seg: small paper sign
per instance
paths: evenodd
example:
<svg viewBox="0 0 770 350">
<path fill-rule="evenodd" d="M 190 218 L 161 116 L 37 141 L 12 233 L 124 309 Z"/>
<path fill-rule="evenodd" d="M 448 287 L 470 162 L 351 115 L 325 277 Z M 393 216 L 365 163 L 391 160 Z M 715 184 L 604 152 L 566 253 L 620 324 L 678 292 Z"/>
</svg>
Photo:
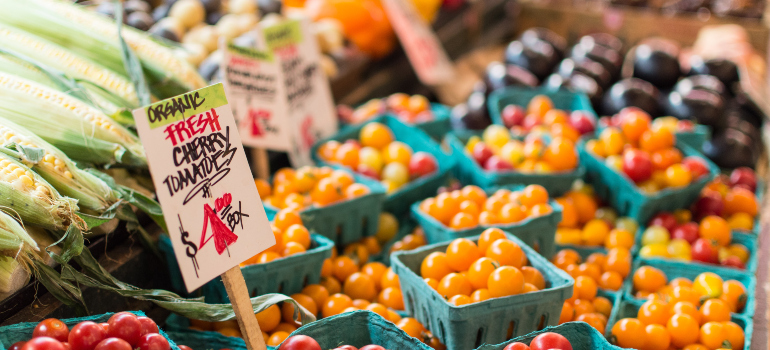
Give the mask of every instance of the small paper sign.
<svg viewBox="0 0 770 350">
<path fill-rule="evenodd" d="M 154 184 L 165 218 L 177 260 L 188 291 L 192 291 L 245 260 L 275 244 L 275 240 L 251 174 L 232 113 L 222 84 L 216 84 L 137 109 L 133 113 L 138 132 L 146 152 Z"/>
<path fill-rule="evenodd" d="M 244 145 L 261 148 L 284 151 L 291 150 L 294 133 L 291 128 L 292 124 L 287 115 L 283 77 L 280 64 L 269 50 L 262 50 L 239 46 L 230 41 L 224 43 L 222 67 L 224 67 L 224 85 L 231 102 L 234 116 Z M 246 34 L 255 37 L 253 42 L 260 42 L 264 41 L 256 29 Z"/>
<path fill-rule="evenodd" d="M 425 85 L 434 86 L 449 82 L 453 77 L 453 66 L 436 35 L 420 16 L 410 0 L 382 0 L 383 5 L 396 34 L 404 49 L 408 58 L 420 81 Z"/>
<path fill-rule="evenodd" d="M 338 125 L 328 79 L 324 74 L 320 64 L 320 51 L 310 26 L 310 21 L 305 18 L 300 20 L 291 19 L 263 29 L 266 42 L 269 48 L 280 62 L 284 81 L 287 111 L 294 135 L 291 146 L 288 152 L 293 165 L 297 166 L 313 164 L 310 152 L 313 144 L 319 140 L 333 135 L 338 129 Z"/>
</svg>

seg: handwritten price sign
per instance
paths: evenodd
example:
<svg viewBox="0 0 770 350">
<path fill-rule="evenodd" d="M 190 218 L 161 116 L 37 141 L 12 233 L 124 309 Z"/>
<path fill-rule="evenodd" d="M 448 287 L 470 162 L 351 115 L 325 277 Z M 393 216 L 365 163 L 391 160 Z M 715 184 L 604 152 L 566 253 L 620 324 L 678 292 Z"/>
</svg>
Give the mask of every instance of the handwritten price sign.
<svg viewBox="0 0 770 350">
<path fill-rule="evenodd" d="M 245 260 L 275 244 L 274 237 L 261 202 L 246 159 L 237 127 L 222 84 L 216 84 L 135 110 L 133 114 L 142 143 L 147 153 L 151 172 L 177 259 L 188 291 L 192 291 Z"/>
<path fill-rule="evenodd" d="M 449 82 L 453 77 L 453 66 L 436 35 L 432 30 L 422 19 L 414 7 L 410 0 L 382 0 L 389 19 L 420 81 L 426 85 L 433 86 Z"/>
</svg>

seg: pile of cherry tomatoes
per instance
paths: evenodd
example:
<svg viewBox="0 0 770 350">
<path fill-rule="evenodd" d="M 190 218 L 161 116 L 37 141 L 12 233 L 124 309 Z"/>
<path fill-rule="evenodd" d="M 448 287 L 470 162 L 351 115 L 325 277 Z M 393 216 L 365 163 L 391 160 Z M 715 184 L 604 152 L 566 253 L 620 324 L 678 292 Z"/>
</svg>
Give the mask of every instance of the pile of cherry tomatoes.
<svg viewBox="0 0 770 350">
<path fill-rule="evenodd" d="M 651 128 L 665 128 L 674 133 L 691 132 L 695 131 L 695 122 L 688 120 L 681 120 L 675 117 L 667 117 L 659 117 L 651 121 Z M 634 107 L 627 107 L 615 116 L 607 116 L 599 118 L 599 126 L 603 128 L 610 127 L 623 127 L 623 118 L 630 113 L 645 113 L 641 109 Z"/>
<path fill-rule="evenodd" d="M 573 350 L 572 346 L 569 340 L 561 334 L 550 332 L 546 332 L 537 336 L 531 341 L 529 345 L 519 342 L 514 342 L 507 345 L 503 350 Z"/>
<path fill-rule="evenodd" d="M 630 273 L 631 265 L 631 253 L 625 248 L 616 247 L 609 250 L 607 254 L 598 252 L 590 254 L 584 261 L 578 253 L 571 249 L 564 249 L 556 253 L 552 259 L 552 263 L 572 276 L 575 280 L 572 297 L 564 302 L 560 317 L 559 324 L 572 321 L 584 321 L 603 334 L 612 308 L 612 302 L 608 299 L 598 295 L 599 288 L 606 290 L 619 291 L 626 276 Z"/>
<path fill-rule="evenodd" d="M 634 244 L 634 238 L 639 225 L 634 219 L 627 217 L 618 217 L 617 212 L 611 207 L 600 207 L 600 201 L 595 195 L 591 186 L 583 185 L 577 189 L 569 191 L 563 196 L 554 200 L 562 206 L 562 220 L 559 224 L 556 233 L 555 240 L 556 244 L 567 244 L 587 246 L 603 246 L 608 249 L 619 247 L 630 250 Z"/>
<path fill-rule="evenodd" d="M 523 141 L 513 138 L 511 132 L 502 125 L 490 125 L 484 131 L 481 138 L 477 136 L 472 136 L 465 145 L 465 149 L 476 163 L 487 171 L 516 171 L 526 173 L 549 173 L 571 171 L 577 167 L 579 160 L 574 140 L 568 137 L 551 134 L 550 141 L 543 134 L 533 133 L 526 136 Z M 575 132 L 574 136 L 580 136 Z"/>
<path fill-rule="evenodd" d="M 293 208 L 287 208 L 279 211 L 271 223 L 271 227 L 275 238 L 276 244 L 240 264 L 242 266 L 265 263 L 285 257 L 306 252 L 311 247 L 311 237 L 308 229 L 304 226 L 301 218 L 298 212 Z"/>
<path fill-rule="evenodd" d="M 131 350 L 135 349 L 146 350 L 170 350 L 170 345 L 167 339 L 159 333 L 159 329 L 156 323 L 150 318 L 127 312 L 120 312 L 111 316 L 106 323 L 98 323 L 91 321 L 83 321 L 69 329 L 65 323 L 55 318 L 46 319 L 37 324 L 30 340 L 14 343 L 8 350 Z"/>
<path fill-rule="evenodd" d="M 726 219 L 732 229 L 737 230 L 750 231 L 754 229 L 754 223 L 759 210 L 759 204 L 756 196 L 757 184 L 756 175 L 752 169 L 746 168 L 737 168 L 732 171 L 729 176 L 725 175 L 718 176 L 703 189 L 699 198 L 691 207 L 692 214 L 697 219 L 710 215 L 721 216 Z"/>
<path fill-rule="evenodd" d="M 594 131 L 596 123 L 596 117 L 589 113 L 584 111 L 574 111 L 570 113 L 555 108 L 551 99 L 544 95 L 539 95 L 532 98 L 527 105 L 526 109 L 522 106 L 511 104 L 504 107 L 501 111 L 501 118 L 504 126 L 516 135 L 525 135 L 529 132 L 546 131 L 555 136 L 564 136 L 571 141 L 576 142 L 580 135 L 586 134 Z"/>
<path fill-rule="evenodd" d="M 410 96 L 403 93 L 395 93 L 383 99 L 376 98 L 371 100 L 353 110 L 348 107 L 338 107 L 338 113 L 341 119 L 349 123 L 354 124 L 360 123 L 381 115 L 388 113 L 395 115 L 400 121 L 409 124 L 423 123 L 435 120 L 435 116 L 431 108 L 430 103 L 427 98 L 421 95 L 414 95 Z"/>
<path fill-rule="evenodd" d="M 670 128 L 663 125 L 652 123 L 649 115 L 639 109 L 623 110 L 618 116 L 619 120 L 618 126 L 611 126 L 604 129 L 600 132 L 598 139 L 588 140 L 585 145 L 586 150 L 595 156 L 603 159 L 607 166 L 625 175 L 643 191 L 648 193 L 652 193 L 668 188 L 679 188 L 684 187 L 708 174 L 709 170 L 702 157 L 694 156 L 684 157 L 681 151 L 675 147 L 675 134 Z"/>
<path fill-rule="evenodd" d="M 441 193 L 434 197 L 427 198 L 420 203 L 419 207 L 422 212 L 432 217 L 444 225 L 453 229 L 467 229 L 479 226 L 488 226 L 498 224 L 513 224 L 524 220 L 528 218 L 546 215 L 552 212 L 553 208 L 548 204 L 549 196 L 545 188 L 539 185 L 528 185 L 523 190 L 512 191 L 505 189 L 500 189 L 490 196 L 477 186 L 470 185 L 458 190 Z"/>
<path fill-rule="evenodd" d="M 722 301 L 718 299 L 709 299 L 699 308 L 689 301 L 675 301 L 667 302 L 660 300 L 648 300 L 639 308 L 636 318 L 625 318 L 618 321 L 612 328 L 611 332 L 614 342 L 623 347 L 640 349 L 661 350 L 668 350 L 671 346 L 688 350 L 723 349 L 739 350 L 744 348 L 745 337 L 744 330 L 737 324 L 730 319 L 730 312 L 721 305 Z"/>
<path fill-rule="evenodd" d="M 497 228 L 489 228 L 480 235 L 477 243 L 465 238 L 454 239 L 447 247 L 445 252 L 434 252 L 425 257 L 421 264 L 420 273 L 426 283 L 455 307 L 490 299 L 538 291 L 546 288 L 547 281 L 539 270 L 531 266 L 527 266 L 528 259 L 521 247 L 507 238 L 504 232 Z"/>
<path fill-rule="evenodd" d="M 657 214 L 649 223 L 641 238 L 642 247 L 638 254 L 642 257 L 668 258 L 686 261 L 694 261 L 712 264 L 719 264 L 736 268 L 744 269 L 750 257 L 750 253 L 747 247 L 739 243 L 732 242 L 732 232 L 728 221 L 719 216 L 713 215 L 705 216 L 698 222 L 686 220 L 690 215 L 685 211 L 679 211 L 679 221 L 674 214 L 665 212 Z"/>
<path fill-rule="evenodd" d="M 747 297 L 746 287 L 740 282 L 736 280 L 724 280 L 716 274 L 711 272 L 704 272 L 700 274 L 693 280 L 681 277 L 669 281 L 665 273 L 653 266 L 642 266 L 633 273 L 633 291 L 636 298 L 652 300 L 661 300 L 668 303 L 680 301 L 686 301 L 692 303 L 696 307 L 702 307 L 706 301 L 713 300 L 710 304 L 715 305 L 724 313 L 737 312 L 743 311 Z"/>
<path fill-rule="evenodd" d="M 314 167 L 306 166 L 295 170 L 291 168 L 282 168 L 275 173 L 272 186 L 267 182 L 261 179 L 256 179 L 255 182 L 261 199 L 267 204 L 280 209 L 288 208 L 299 211 L 312 206 L 320 207 L 332 204 L 336 202 L 356 198 L 372 192 L 365 184 L 356 183 L 354 177 L 349 173 L 343 170 L 335 170 L 329 167 Z"/>
<path fill-rule="evenodd" d="M 415 179 L 423 177 L 433 173 L 438 170 L 438 163 L 434 156 L 426 152 L 413 152 L 412 148 L 404 142 L 396 141 L 392 130 L 382 123 L 370 122 L 363 126 L 360 131 L 358 140 L 351 139 L 341 143 L 333 140 L 323 143 L 318 150 L 318 156 L 324 161 L 345 166 L 361 174 L 380 181 L 390 194 Z"/>
</svg>

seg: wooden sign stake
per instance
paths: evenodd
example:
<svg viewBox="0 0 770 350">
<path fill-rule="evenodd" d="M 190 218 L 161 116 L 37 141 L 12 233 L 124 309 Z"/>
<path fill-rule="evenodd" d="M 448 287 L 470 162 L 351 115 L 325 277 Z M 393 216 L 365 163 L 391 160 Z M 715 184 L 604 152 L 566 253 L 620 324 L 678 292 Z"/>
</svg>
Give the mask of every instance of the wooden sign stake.
<svg viewBox="0 0 770 350">
<path fill-rule="evenodd" d="M 254 314 L 247 287 L 239 265 L 235 266 L 224 273 L 221 277 L 234 311 L 244 340 L 248 350 L 266 350 L 266 344 L 256 318 Z"/>
<path fill-rule="evenodd" d="M 251 148 L 252 164 L 252 170 L 257 177 L 257 178 L 262 179 L 267 181 L 269 178 L 269 161 L 267 151 L 265 148 Z"/>
</svg>

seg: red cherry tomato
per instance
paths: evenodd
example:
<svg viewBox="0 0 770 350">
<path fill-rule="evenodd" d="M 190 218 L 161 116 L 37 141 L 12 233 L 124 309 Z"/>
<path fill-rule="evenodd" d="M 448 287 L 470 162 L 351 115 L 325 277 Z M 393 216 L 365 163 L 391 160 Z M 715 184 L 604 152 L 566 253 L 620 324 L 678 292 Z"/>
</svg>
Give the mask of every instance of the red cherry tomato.
<svg viewBox="0 0 770 350">
<path fill-rule="evenodd" d="M 136 318 L 140 322 L 141 326 L 141 335 L 144 335 L 150 333 L 159 333 L 159 329 L 157 325 L 153 320 L 148 317 L 144 316 L 140 316 Z"/>
<path fill-rule="evenodd" d="M 71 348 L 68 342 L 62 342 L 62 344 L 65 348 L 65 350 L 71 350 Z"/>
<path fill-rule="evenodd" d="M 131 345 L 126 341 L 119 338 L 111 337 L 101 341 L 95 348 L 95 350 L 132 350 Z"/>
<path fill-rule="evenodd" d="M 666 212 L 661 212 L 656 215 L 648 222 L 648 226 L 661 226 L 665 228 L 670 232 L 674 230 L 677 226 L 677 222 L 675 217 L 672 213 Z"/>
<path fill-rule="evenodd" d="M 191 350 L 193 349 L 185 345 L 178 345 L 179 349 L 182 350 Z M 223 350 L 225 349 L 221 349 L 219 350 Z"/>
<path fill-rule="evenodd" d="M 736 268 L 741 269 L 745 269 L 745 265 L 738 256 L 729 256 L 721 262 L 722 265 Z"/>
<path fill-rule="evenodd" d="M 436 171 L 438 167 L 436 159 L 430 153 L 424 152 L 416 152 L 411 156 L 408 166 L 408 170 L 411 178 L 418 178 L 432 173 Z"/>
<path fill-rule="evenodd" d="M 517 125 L 521 125 L 526 115 L 525 109 L 520 106 L 516 105 L 506 105 L 501 112 L 501 118 L 504 124 L 508 128 L 510 128 Z"/>
<path fill-rule="evenodd" d="M 381 346 L 372 344 L 371 345 L 367 345 L 359 349 L 362 350 L 387 350 Z"/>
<path fill-rule="evenodd" d="M 688 156 L 683 159 L 681 163 L 691 174 L 693 180 L 696 180 L 700 177 L 708 173 L 709 170 L 704 160 L 699 157 L 692 156 Z"/>
<path fill-rule="evenodd" d="M 61 342 L 53 338 L 44 336 L 42 337 L 35 337 L 28 341 L 22 346 L 21 350 L 63 350 L 65 349 Z"/>
<path fill-rule="evenodd" d="M 732 187 L 739 185 L 744 185 L 748 189 L 753 192 L 755 192 L 757 183 L 756 176 L 753 170 L 749 168 L 745 167 L 739 167 L 731 172 L 729 180 Z"/>
<path fill-rule="evenodd" d="M 671 233 L 671 239 L 677 239 L 677 238 L 686 240 L 688 243 L 693 244 L 699 237 L 698 224 L 694 222 L 690 222 L 677 226 Z"/>
<path fill-rule="evenodd" d="M 103 323 L 98 324 L 103 328 L 105 332 L 109 332 L 109 324 L 105 322 Z"/>
<path fill-rule="evenodd" d="M 302 335 L 296 335 L 288 338 L 281 344 L 280 350 L 321 350 L 321 348 L 317 341 L 312 338 L 308 336 Z"/>
<path fill-rule="evenodd" d="M 21 350 L 21 349 L 24 345 L 27 342 L 25 341 L 20 341 L 15 343 L 14 343 L 7 349 L 10 350 Z"/>
<path fill-rule="evenodd" d="M 138 346 L 140 350 L 170 350 L 170 345 L 168 341 L 161 335 L 157 333 L 150 333 L 143 336 L 142 335 L 139 341 Z"/>
<path fill-rule="evenodd" d="M 124 312 L 114 314 L 108 321 L 109 327 L 107 334 L 108 337 L 113 337 L 122 339 L 129 343 L 132 347 L 138 344 L 142 331 L 142 325 L 135 314 Z"/>
<path fill-rule="evenodd" d="M 691 251 L 692 259 L 698 261 L 714 264 L 719 264 L 718 253 L 718 249 L 714 243 L 710 240 L 702 238 L 699 238 L 693 243 Z"/>
<path fill-rule="evenodd" d="M 473 150 L 472 155 L 474 159 L 480 166 L 484 166 L 488 159 L 494 155 L 493 151 L 483 143 L 479 142 L 474 146 Z"/>
<path fill-rule="evenodd" d="M 68 336 L 68 342 L 72 350 L 93 350 L 99 342 L 107 338 L 107 333 L 101 325 L 91 321 L 84 321 L 73 327 Z"/>
<path fill-rule="evenodd" d="M 57 319 L 53 318 L 49 318 L 42 321 L 37 325 L 33 331 L 33 337 L 50 337 L 55 339 L 61 342 L 65 342 L 68 340 L 69 330 L 67 326 L 61 321 Z"/>
<path fill-rule="evenodd" d="M 535 337 L 530 344 L 531 350 L 572 350 L 571 343 L 563 336 L 559 334 L 551 332 L 546 332 Z"/>
<path fill-rule="evenodd" d="M 652 176 L 652 162 L 649 153 L 635 149 L 630 149 L 623 153 L 623 172 L 633 181 L 637 183 L 647 180 Z"/>
<path fill-rule="evenodd" d="M 351 345 L 343 345 L 343 346 L 335 348 L 334 350 L 359 350 L 359 349 Z"/>
<path fill-rule="evenodd" d="M 531 350 L 531 348 L 525 344 L 523 343 L 518 342 L 514 342 L 506 346 L 503 350 Z"/>
</svg>

